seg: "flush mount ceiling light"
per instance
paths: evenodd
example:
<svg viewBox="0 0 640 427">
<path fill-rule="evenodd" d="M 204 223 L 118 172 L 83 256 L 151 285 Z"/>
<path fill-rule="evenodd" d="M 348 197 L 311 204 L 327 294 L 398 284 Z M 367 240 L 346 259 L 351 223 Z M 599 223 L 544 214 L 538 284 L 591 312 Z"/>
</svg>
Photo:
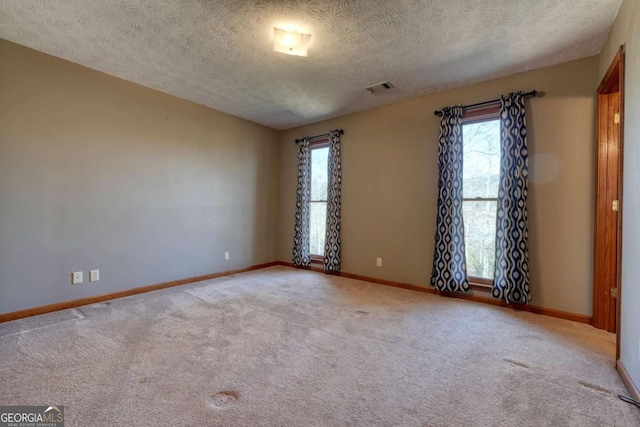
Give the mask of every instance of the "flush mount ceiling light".
<svg viewBox="0 0 640 427">
<path fill-rule="evenodd" d="M 311 34 L 305 34 L 294 31 L 289 31 L 275 27 L 274 28 L 274 51 L 291 55 L 307 57 L 308 47 L 311 38 Z"/>
</svg>

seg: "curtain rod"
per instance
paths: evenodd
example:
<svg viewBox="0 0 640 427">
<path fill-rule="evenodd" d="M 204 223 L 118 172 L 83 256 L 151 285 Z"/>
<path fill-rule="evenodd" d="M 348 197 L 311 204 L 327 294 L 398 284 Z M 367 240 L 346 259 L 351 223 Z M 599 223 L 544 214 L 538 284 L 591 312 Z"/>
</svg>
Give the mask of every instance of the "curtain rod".
<svg viewBox="0 0 640 427">
<path fill-rule="evenodd" d="M 493 100 L 487 101 L 473 104 L 467 105 L 462 106 L 463 109 L 467 109 L 481 106 L 488 105 L 500 102 L 500 99 L 495 99 Z M 532 91 L 522 94 L 523 97 L 533 96 L 534 97 L 538 94 L 538 90 L 532 90 Z M 434 115 L 441 117 L 442 115 L 442 110 L 436 110 L 435 112 L 434 110 Z"/>
<path fill-rule="evenodd" d="M 331 131 L 328 133 L 314 136 L 306 138 L 311 142 L 315 142 L 313 141 L 316 140 L 326 138 L 330 135 Z M 340 133 L 338 134 L 343 136 L 344 132 L 342 129 L 338 129 L 333 131 L 332 132 L 337 132 Z M 300 141 L 305 138 L 299 138 L 301 139 L 296 139 L 295 142 L 296 144 L 300 142 Z"/>
</svg>

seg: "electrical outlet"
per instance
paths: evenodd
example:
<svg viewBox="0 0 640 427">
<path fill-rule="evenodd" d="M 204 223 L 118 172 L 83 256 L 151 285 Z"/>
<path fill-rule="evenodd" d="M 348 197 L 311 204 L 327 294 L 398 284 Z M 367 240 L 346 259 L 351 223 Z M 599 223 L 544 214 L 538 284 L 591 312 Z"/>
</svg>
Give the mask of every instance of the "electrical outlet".
<svg viewBox="0 0 640 427">
<path fill-rule="evenodd" d="M 377 258 L 376 263 L 377 267 L 382 267 L 382 258 L 378 257 L 380 258 Z"/>
<path fill-rule="evenodd" d="M 77 271 L 79 272 L 73 272 L 72 275 L 72 284 L 78 284 L 83 282 L 83 272 L 81 271 Z"/>
<path fill-rule="evenodd" d="M 91 270 L 90 273 L 90 282 L 94 282 L 99 281 L 99 270 Z"/>
<path fill-rule="evenodd" d="M 225 252 L 224 254 L 224 258 L 225 260 L 229 260 L 230 258 L 229 252 Z"/>
</svg>

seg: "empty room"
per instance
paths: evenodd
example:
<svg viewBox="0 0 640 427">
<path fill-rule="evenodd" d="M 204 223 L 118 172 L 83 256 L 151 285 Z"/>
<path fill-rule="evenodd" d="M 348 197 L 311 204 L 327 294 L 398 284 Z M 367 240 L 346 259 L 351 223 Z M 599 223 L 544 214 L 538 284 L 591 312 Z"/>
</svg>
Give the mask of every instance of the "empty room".
<svg viewBox="0 0 640 427">
<path fill-rule="evenodd" d="M 640 426 L 640 215 L 640 0 L 58 0 L 3 0 L 0 4 L 0 426 Z"/>
</svg>

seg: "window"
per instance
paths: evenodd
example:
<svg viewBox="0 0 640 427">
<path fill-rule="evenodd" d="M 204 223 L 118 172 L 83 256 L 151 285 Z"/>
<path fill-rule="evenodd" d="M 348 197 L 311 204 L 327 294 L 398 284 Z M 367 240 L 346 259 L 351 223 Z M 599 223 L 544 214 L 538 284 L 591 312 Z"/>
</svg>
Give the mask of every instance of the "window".
<svg viewBox="0 0 640 427">
<path fill-rule="evenodd" d="M 499 188 L 500 164 L 500 128 L 499 111 L 495 108 L 466 114 L 463 126 L 463 211 L 465 238 L 467 273 L 470 281 L 488 284 L 492 282 L 494 273 L 495 253 L 497 199 Z"/>
<path fill-rule="evenodd" d="M 311 143 L 311 181 L 310 190 L 311 194 L 310 199 L 310 254 L 313 261 L 314 255 L 316 260 L 324 256 L 326 221 L 327 199 L 328 175 L 328 164 L 329 146 L 327 142 Z"/>
</svg>

